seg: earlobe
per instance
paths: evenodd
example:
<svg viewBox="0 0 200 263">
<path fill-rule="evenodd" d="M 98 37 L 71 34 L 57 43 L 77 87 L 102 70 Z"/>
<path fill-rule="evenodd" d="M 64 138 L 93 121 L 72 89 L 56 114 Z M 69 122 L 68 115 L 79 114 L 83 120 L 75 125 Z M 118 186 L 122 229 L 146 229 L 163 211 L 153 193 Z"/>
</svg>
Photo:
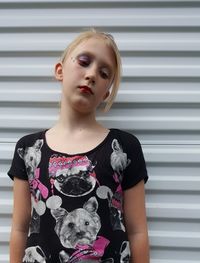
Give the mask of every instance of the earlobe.
<svg viewBox="0 0 200 263">
<path fill-rule="evenodd" d="M 58 81 L 62 81 L 63 77 L 63 67 L 61 63 L 60 62 L 56 64 L 55 67 L 55 76 Z"/>
</svg>

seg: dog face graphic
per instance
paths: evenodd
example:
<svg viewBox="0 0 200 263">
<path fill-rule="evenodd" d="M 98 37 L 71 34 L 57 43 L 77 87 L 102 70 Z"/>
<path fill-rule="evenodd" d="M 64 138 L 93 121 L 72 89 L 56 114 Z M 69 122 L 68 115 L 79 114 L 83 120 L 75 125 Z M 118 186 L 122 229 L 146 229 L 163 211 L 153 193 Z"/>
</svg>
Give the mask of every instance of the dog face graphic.
<svg viewBox="0 0 200 263">
<path fill-rule="evenodd" d="M 74 248 L 78 245 L 87 245 L 92 244 L 92 242 L 96 240 L 97 234 L 101 226 L 100 219 L 96 212 L 98 208 L 98 203 L 95 197 L 91 197 L 84 205 L 83 208 L 76 209 L 71 212 L 67 212 L 65 209 L 61 208 L 51 210 L 51 213 L 56 220 L 55 231 L 59 238 L 62 245 L 67 248 Z"/>
<path fill-rule="evenodd" d="M 77 197 L 85 195 L 92 191 L 94 189 L 96 182 L 96 178 L 94 170 L 94 167 L 89 159 L 85 156 L 84 157 L 80 156 L 75 156 L 77 157 L 73 157 L 63 158 L 61 162 L 58 158 L 53 160 L 54 166 L 56 163 L 57 167 L 56 171 L 55 167 L 53 172 L 51 171 L 55 180 L 54 184 L 57 189 L 58 190 L 63 194 L 67 196 Z"/>
<path fill-rule="evenodd" d="M 34 247 L 30 247 L 26 248 L 25 253 L 25 255 L 23 259 L 23 263 L 28 263 L 32 262 L 37 263 L 46 263 L 46 260 L 47 258 L 44 253 L 40 246 L 36 246 Z"/>
<path fill-rule="evenodd" d="M 33 179 L 34 177 L 34 172 L 35 170 L 38 166 L 41 160 L 41 148 L 43 144 L 43 140 L 42 139 L 38 139 L 33 146 L 29 147 L 26 147 L 25 150 L 22 148 L 18 148 L 17 151 L 20 157 L 24 160 L 26 168 L 27 173 L 29 177 L 29 179 Z"/>
</svg>

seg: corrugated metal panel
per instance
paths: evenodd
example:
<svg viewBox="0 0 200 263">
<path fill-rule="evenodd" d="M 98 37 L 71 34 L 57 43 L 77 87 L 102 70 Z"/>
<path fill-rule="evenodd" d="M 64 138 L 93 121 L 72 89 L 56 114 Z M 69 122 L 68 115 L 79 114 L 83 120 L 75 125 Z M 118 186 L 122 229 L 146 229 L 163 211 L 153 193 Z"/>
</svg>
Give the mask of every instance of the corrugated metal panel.
<svg viewBox="0 0 200 263">
<path fill-rule="evenodd" d="M 57 60 L 61 52 L 76 34 L 84 27 L 95 26 L 113 34 L 119 46 L 123 62 L 123 76 L 121 88 L 111 111 L 106 115 L 99 113 L 97 118 L 108 127 L 118 127 L 136 134 L 142 142 L 150 178 L 146 188 L 147 209 L 151 250 L 151 263 L 195 263 L 200 262 L 200 146 L 200 43 L 200 1 L 161 0 L 129 1 L 112 0 L 108 1 L 76 0 L 72 1 L 60 0 L 36 0 L 28 1 L 10 0 L 4 1 L 0 0 L 0 150 L 0 189 L 1 193 L 0 206 L 0 263 L 8 262 L 8 247 L 12 207 L 12 183 L 7 177 L 6 173 L 10 164 L 16 140 L 23 135 L 32 132 L 51 126 L 58 117 L 58 103 L 60 96 L 60 85 L 53 80 L 53 65 Z"/>
</svg>

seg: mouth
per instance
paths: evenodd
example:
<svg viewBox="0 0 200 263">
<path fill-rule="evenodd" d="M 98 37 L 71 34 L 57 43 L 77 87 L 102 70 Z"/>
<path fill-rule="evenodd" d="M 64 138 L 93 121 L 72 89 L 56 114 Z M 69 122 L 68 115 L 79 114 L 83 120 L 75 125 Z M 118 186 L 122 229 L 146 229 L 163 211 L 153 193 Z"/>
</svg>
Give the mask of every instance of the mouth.
<svg viewBox="0 0 200 263">
<path fill-rule="evenodd" d="M 87 86 L 79 86 L 79 90 L 80 89 L 82 93 L 90 94 L 93 95 L 94 94 L 92 90 L 90 90 L 92 89 Z"/>
</svg>

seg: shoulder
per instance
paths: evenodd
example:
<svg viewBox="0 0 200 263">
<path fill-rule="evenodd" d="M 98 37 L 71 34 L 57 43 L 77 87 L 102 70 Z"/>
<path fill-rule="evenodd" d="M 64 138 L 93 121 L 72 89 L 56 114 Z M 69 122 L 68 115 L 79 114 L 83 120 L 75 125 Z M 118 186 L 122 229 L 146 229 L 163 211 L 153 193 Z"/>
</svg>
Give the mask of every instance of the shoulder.
<svg viewBox="0 0 200 263">
<path fill-rule="evenodd" d="M 127 148 L 127 149 L 131 148 L 132 149 L 134 147 L 139 147 L 140 149 L 141 145 L 141 144 L 138 138 L 134 135 L 133 134 L 123 130 L 117 129 L 111 129 L 113 134 L 113 138 L 114 136 L 118 141 L 120 145 L 121 143 L 121 146 Z"/>
</svg>

